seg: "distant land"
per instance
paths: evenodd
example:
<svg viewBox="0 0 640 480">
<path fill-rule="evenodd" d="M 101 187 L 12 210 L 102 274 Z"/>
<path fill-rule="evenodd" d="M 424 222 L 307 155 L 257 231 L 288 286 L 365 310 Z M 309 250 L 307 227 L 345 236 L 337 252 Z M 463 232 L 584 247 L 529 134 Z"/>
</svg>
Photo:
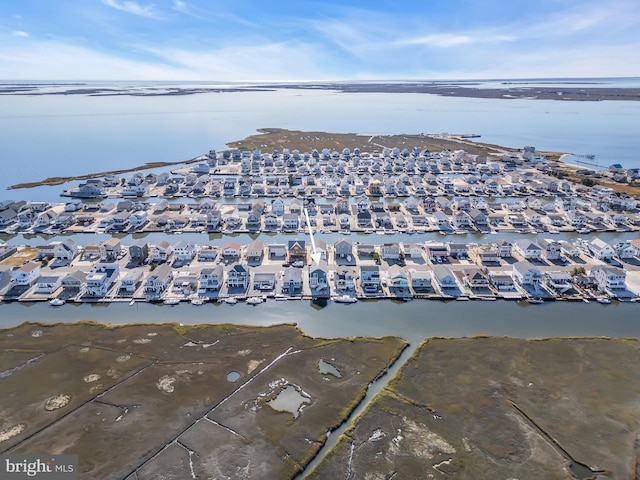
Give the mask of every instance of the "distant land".
<svg viewBox="0 0 640 480">
<path fill-rule="evenodd" d="M 605 86 L 595 81 L 546 80 L 542 81 L 501 81 L 502 88 L 482 88 L 480 83 L 466 82 L 405 82 L 351 83 L 347 82 L 287 83 L 223 86 L 209 86 L 197 85 L 191 86 L 153 85 L 120 86 L 116 85 L 98 86 L 87 84 L 60 85 L 50 84 L 8 84 L 0 85 L 0 95 L 78 95 L 101 96 L 172 96 L 217 93 L 273 91 L 279 89 L 330 90 L 348 93 L 418 93 L 470 98 L 559 100 L 568 101 L 640 101 L 640 88 Z M 41 90 L 45 88 L 61 88 L 54 90 Z M 547 83 L 550 86 L 539 86 Z"/>
</svg>

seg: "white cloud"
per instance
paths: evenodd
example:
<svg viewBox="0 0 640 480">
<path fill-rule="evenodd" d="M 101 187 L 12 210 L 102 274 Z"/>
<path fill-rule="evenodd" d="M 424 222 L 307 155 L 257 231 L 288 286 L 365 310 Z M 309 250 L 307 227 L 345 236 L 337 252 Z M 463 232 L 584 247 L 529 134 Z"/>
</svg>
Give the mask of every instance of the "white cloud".
<svg viewBox="0 0 640 480">
<path fill-rule="evenodd" d="M 181 0 L 174 0 L 174 2 L 173 9 L 177 11 L 183 12 L 187 10 L 187 3 Z"/>
<path fill-rule="evenodd" d="M 102 3 L 115 9 L 143 17 L 157 19 L 161 18 L 160 14 L 153 5 L 141 5 L 134 1 L 126 0 L 122 1 L 114 0 L 102 0 Z"/>
<path fill-rule="evenodd" d="M 396 42 L 397 45 L 420 45 L 446 48 L 469 44 L 490 43 L 495 43 L 506 42 L 515 40 L 515 37 L 506 35 L 476 34 L 470 34 L 466 35 L 443 33 L 433 34 L 421 37 L 417 37 Z"/>
<path fill-rule="evenodd" d="M 12 35 L 18 37 L 27 37 L 31 36 L 26 32 L 21 30 L 16 30 L 12 32 Z"/>
</svg>

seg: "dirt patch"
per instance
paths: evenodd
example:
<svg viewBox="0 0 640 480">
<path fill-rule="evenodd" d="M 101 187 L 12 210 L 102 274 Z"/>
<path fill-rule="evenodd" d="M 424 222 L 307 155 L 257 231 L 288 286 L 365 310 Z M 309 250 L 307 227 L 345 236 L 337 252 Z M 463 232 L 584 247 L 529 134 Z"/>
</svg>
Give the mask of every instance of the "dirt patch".
<svg viewBox="0 0 640 480">
<path fill-rule="evenodd" d="M 53 411 L 64 407 L 70 403 L 71 399 L 71 395 L 65 394 L 60 394 L 51 398 L 46 402 L 45 406 L 45 410 L 49 411 Z"/>
<path fill-rule="evenodd" d="M 0 443 L 5 441 L 21 433 L 25 430 L 26 424 L 23 423 L 6 428 L 0 432 Z"/>
</svg>

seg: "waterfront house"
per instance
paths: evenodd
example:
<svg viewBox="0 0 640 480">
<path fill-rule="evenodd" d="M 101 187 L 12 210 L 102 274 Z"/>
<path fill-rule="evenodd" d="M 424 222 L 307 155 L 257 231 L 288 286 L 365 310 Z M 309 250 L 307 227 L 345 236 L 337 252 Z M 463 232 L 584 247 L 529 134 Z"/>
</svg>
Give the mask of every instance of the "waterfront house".
<svg viewBox="0 0 640 480">
<path fill-rule="evenodd" d="M 142 264 L 149 256 L 149 246 L 147 241 L 143 239 L 137 239 L 133 244 L 129 246 L 129 251 L 130 261 L 133 263 Z"/>
<path fill-rule="evenodd" d="M 122 249 L 120 239 L 113 237 L 104 241 L 99 244 L 100 254 L 100 258 L 102 262 L 111 262 L 115 261 L 120 254 Z"/>
<path fill-rule="evenodd" d="M 543 279 L 544 285 L 548 287 L 548 289 L 556 293 L 561 295 L 566 293 L 573 289 L 573 284 L 571 275 L 565 271 L 558 271 L 554 272 L 545 272 L 543 275 Z"/>
<path fill-rule="evenodd" d="M 422 255 L 424 251 L 422 245 L 418 244 L 413 244 L 409 245 L 404 245 L 403 252 L 406 258 L 414 259 L 412 260 L 416 261 L 423 259 Z"/>
<path fill-rule="evenodd" d="M 253 287 L 255 290 L 266 291 L 270 291 L 275 288 L 276 280 L 276 272 L 256 272 L 253 276 Z"/>
<path fill-rule="evenodd" d="M 173 279 L 173 268 L 168 264 L 166 263 L 159 266 L 146 277 L 144 284 L 144 292 L 147 300 L 157 300 L 168 287 Z"/>
<path fill-rule="evenodd" d="M 282 284 L 282 294 L 295 295 L 300 294 L 302 290 L 302 269 L 290 266 L 285 269 L 284 272 Z"/>
<path fill-rule="evenodd" d="M 619 242 L 614 245 L 613 246 L 616 256 L 620 259 L 626 260 L 634 258 L 636 254 L 636 249 L 629 241 L 624 242 Z"/>
<path fill-rule="evenodd" d="M 380 248 L 381 252 L 381 257 L 386 260 L 400 260 L 400 244 L 397 242 L 386 243 L 382 244 Z"/>
<path fill-rule="evenodd" d="M 57 289 L 61 287 L 62 277 L 60 276 L 42 276 L 37 279 L 35 288 L 33 293 L 40 294 L 50 294 L 54 293 Z"/>
<path fill-rule="evenodd" d="M 12 280 L 14 285 L 19 286 L 29 286 L 34 284 L 36 280 L 40 277 L 40 264 L 35 262 L 30 261 L 18 267 L 14 267 L 12 271 Z"/>
<path fill-rule="evenodd" d="M 78 293 L 81 289 L 86 280 L 87 274 L 80 270 L 75 270 L 64 277 L 61 281 L 61 285 L 66 292 L 70 294 L 73 293 Z"/>
<path fill-rule="evenodd" d="M 206 227 L 208 232 L 216 231 L 220 229 L 220 226 L 222 222 L 222 215 L 220 211 L 216 209 L 206 212 Z"/>
<path fill-rule="evenodd" d="M 287 255 L 287 246 L 283 244 L 271 244 L 267 246 L 267 251 L 269 259 L 285 259 Z"/>
<path fill-rule="evenodd" d="M 284 202 L 281 198 L 277 198 L 272 201 L 271 206 L 271 211 L 275 213 L 278 216 L 283 216 L 284 214 Z"/>
<path fill-rule="evenodd" d="M 338 292 L 342 293 L 347 292 L 351 292 L 355 291 L 356 285 L 356 272 L 353 268 L 345 267 L 341 267 L 336 270 L 334 275 L 335 283 L 335 287 Z"/>
<path fill-rule="evenodd" d="M 451 230 L 452 228 L 449 217 L 448 215 L 441 211 L 437 211 L 433 213 L 434 222 L 440 230 Z"/>
<path fill-rule="evenodd" d="M 326 261 L 321 260 L 320 263 L 314 266 L 310 267 L 309 278 L 309 286 L 311 290 L 311 295 L 314 297 L 329 297 L 328 270 Z"/>
<path fill-rule="evenodd" d="M 490 285 L 489 279 L 487 277 L 478 267 L 469 267 L 462 270 L 464 285 L 473 289 L 488 289 Z"/>
<path fill-rule="evenodd" d="M 426 249 L 429 260 L 433 263 L 443 263 L 448 261 L 448 257 L 449 255 L 447 246 L 443 243 L 426 243 Z"/>
<path fill-rule="evenodd" d="M 0 211 L 0 228 L 5 228 L 12 225 L 17 221 L 18 215 L 16 211 L 10 208 Z"/>
<path fill-rule="evenodd" d="M 373 257 L 373 256 L 375 252 L 375 246 L 371 244 L 367 244 L 359 243 L 360 244 L 356 244 L 356 252 L 359 257 Z"/>
<path fill-rule="evenodd" d="M 265 229 L 270 230 L 278 230 L 281 226 L 281 221 L 275 212 L 267 212 L 264 216 L 264 223 Z"/>
<path fill-rule="evenodd" d="M 195 256 L 197 251 L 197 246 L 195 242 L 187 241 L 184 240 L 177 243 L 174 247 L 174 257 L 176 261 L 181 262 L 191 262 Z"/>
<path fill-rule="evenodd" d="M 543 251 L 546 259 L 551 261 L 555 260 L 559 260 L 561 257 L 561 246 L 559 242 L 554 240 L 545 238 L 540 238 L 537 242 Z"/>
<path fill-rule="evenodd" d="M 345 258 L 350 260 L 353 253 L 353 242 L 349 239 L 342 238 L 337 240 L 334 244 L 334 253 L 336 258 Z"/>
<path fill-rule="evenodd" d="M 438 284 L 443 291 L 454 288 L 457 289 L 458 285 L 454 275 L 451 271 L 448 266 L 444 265 L 433 265 L 433 273 L 436 280 Z"/>
<path fill-rule="evenodd" d="M 260 229 L 261 223 L 261 217 L 258 215 L 252 212 L 247 217 L 246 224 L 246 228 L 250 231 L 256 231 Z"/>
<path fill-rule="evenodd" d="M 517 252 L 526 260 L 532 261 L 540 261 L 541 257 L 542 249 L 538 245 L 527 239 L 519 239 L 514 242 L 514 247 Z"/>
<path fill-rule="evenodd" d="M 542 275 L 540 270 L 527 261 L 520 261 L 512 265 L 512 276 L 517 283 L 524 286 L 532 286 L 536 287 L 540 285 L 542 279 Z"/>
<path fill-rule="evenodd" d="M 447 251 L 448 255 L 457 259 L 465 259 L 468 255 L 468 248 L 466 244 L 453 242 L 447 242 Z"/>
<path fill-rule="evenodd" d="M 222 257 L 225 261 L 236 261 L 240 259 L 241 253 L 241 245 L 237 243 L 227 243 L 220 248 Z"/>
<path fill-rule="evenodd" d="M 151 246 L 150 252 L 152 261 L 157 263 L 166 262 L 170 258 L 173 253 L 173 248 L 169 242 L 162 240 L 155 245 Z"/>
<path fill-rule="evenodd" d="M 282 228 L 286 231 L 297 231 L 300 226 L 299 219 L 299 215 L 294 213 L 285 213 L 283 216 L 283 224 Z"/>
<path fill-rule="evenodd" d="M 496 246 L 490 245 L 481 245 L 478 250 L 478 258 L 482 264 L 489 263 L 500 263 L 500 254 L 499 250 Z"/>
<path fill-rule="evenodd" d="M 245 257 L 248 263 L 257 264 L 261 263 L 262 259 L 264 255 L 264 243 L 261 239 L 256 239 L 246 247 L 245 252 Z"/>
<path fill-rule="evenodd" d="M 399 290 L 403 290 L 408 289 L 409 283 L 408 277 L 403 268 L 397 265 L 391 265 L 388 269 L 389 287 L 393 289 Z"/>
<path fill-rule="evenodd" d="M 362 289 L 366 293 L 376 293 L 379 291 L 380 283 L 380 268 L 376 265 L 361 265 L 360 268 L 360 280 Z"/>
<path fill-rule="evenodd" d="M 307 257 L 306 252 L 305 241 L 301 240 L 292 240 L 288 242 L 287 252 L 289 261 L 292 262 L 300 261 L 306 264 Z"/>
<path fill-rule="evenodd" d="M 139 286 L 143 276 L 143 272 L 139 269 L 135 269 L 128 272 L 120 281 L 119 291 L 128 294 L 134 294 Z"/>
<path fill-rule="evenodd" d="M 483 230 L 488 227 L 488 218 L 486 214 L 482 211 L 477 208 L 472 208 L 469 214 L 471 219 L 474 224 L 478 229 Z"/>
<path fill-rule="evenodd" d="M 146 211 L 140 210 L 142 211 L 136 211 L 129 215 L 127 220 L 132 229 L 138 229 L 146 225 L 149 221 L 149 217 Z"/>
<path fill-rule="evenodd" d="M 469 215 L 464 211 L 457 211 L 453 213 L 453 222 L 456 229 L 465 229 L 469 228 L 471 223 Z"/>
<path fill-rule="evenodd" d="M 616 252 L 612 246 L 599 238 L 594 238 L 587 243 L 587 245 L 589 250 L 594 257 L 595 258 L 602 261 L 610 261 L 614 257 Z"/>
<path fill-rule="evenodd" d="M 101 262 L 96 265 L 93 270 L 89 272 L 86 278 L 86 293 L 88 296 L 99 297 L 104 297 L 113 286 L 119 277 L 119 266 L 117 263 L 107 262 Z"/>
<path fill-rule="evenodd" d="M 626 278 L 626 271 L 620 268 L 609 266 L 599 266 L 591 269 L 590 274 L 595 278 L 598 283 L 598 288 L 602 291 L 607 291 L 626 290 L 626 286 L 625 282 Z"/>
<path fill-rule="evenodd" d="M 509 291 L 514 291 L 515 287 L 513 279 L 510 275 L 500 272 L 490 272 L 489 277 L 490 282 L 493 287 L 502 292 Z"/>
<path fill-rule="evenodd" d="M 0 261 L 1 261 L 11 256 L 17 252 L 17 247 L 13 245 L 9 245 L 6 243 L 0 243 Z"/>
<path fill-rule="evenodd" d="M 640 257 L 640 239 L 634 239 L 627 242 L 634 247 L 635 251 L 635 256 L 636 256 Z"/>
<path fill-rule="evenodd" d="M 586 216 L 582 213 L 576 210 L 565 211 L 564 217 L 569 225 L 577 229 L 583 228 L 585 225 L 587 220 Z"/>
<path fill-rule="evenodd" d="M 221 265 L 218 265 L 212 268 L 208 267 L 200 269 L 199 286 L 199 290 L 203 293 L 211 291 L 218 291 L 223 284 L 224 280 L 224 273 L 223 269 Z"/>
<path fill-rule="evenodd" d="M 499 254 L 501 258 L 507 258 L 512 257 L 512 243 L 507 240 L 499 240 L 496 244 L 499 250 Z"/>
<path fill-rule="evenodd" d="M 423 270 L 409 269 L 408 274 L 411 287 L 414 291 L 419 292 L 424 292 L 433 290 L 432 281 L 433 277 L 432 272 L 427 270 Z"/>
<path fill-rule="evenodd" d="M 577 257 L 580 255 L 580 251 L 574 244 L 569 242 L 565 240 L 560 240 L 559 242 L 561 250 L 562 253 L 567 256 L 572 257 Z"/>
<path fill-rule="evenodd" d="M 250 277 L 248 267 L 239 264 L 235 264 L 230 269 L 227 274 L 227 284 L 229 289 L 236 288 L 246 290 L 248 286 Z"/>
</svg>

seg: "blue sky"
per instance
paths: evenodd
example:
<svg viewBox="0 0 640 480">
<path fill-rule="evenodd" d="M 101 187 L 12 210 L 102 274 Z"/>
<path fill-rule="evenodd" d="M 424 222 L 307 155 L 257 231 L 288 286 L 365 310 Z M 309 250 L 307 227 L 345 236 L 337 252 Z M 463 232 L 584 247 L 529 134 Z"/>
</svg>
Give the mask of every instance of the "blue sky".
<svg viewBox="0 0 640 480">
<path fill-rule="evenodd" d="M 433 0 L 360 1 L 156 0 L 5 0 L 0 3 L 0 78 L 46 80 L 126 80 L 255 81 L 512 78 L 640 76 L 640 11 L 637 0 Z"/>
</svg>

